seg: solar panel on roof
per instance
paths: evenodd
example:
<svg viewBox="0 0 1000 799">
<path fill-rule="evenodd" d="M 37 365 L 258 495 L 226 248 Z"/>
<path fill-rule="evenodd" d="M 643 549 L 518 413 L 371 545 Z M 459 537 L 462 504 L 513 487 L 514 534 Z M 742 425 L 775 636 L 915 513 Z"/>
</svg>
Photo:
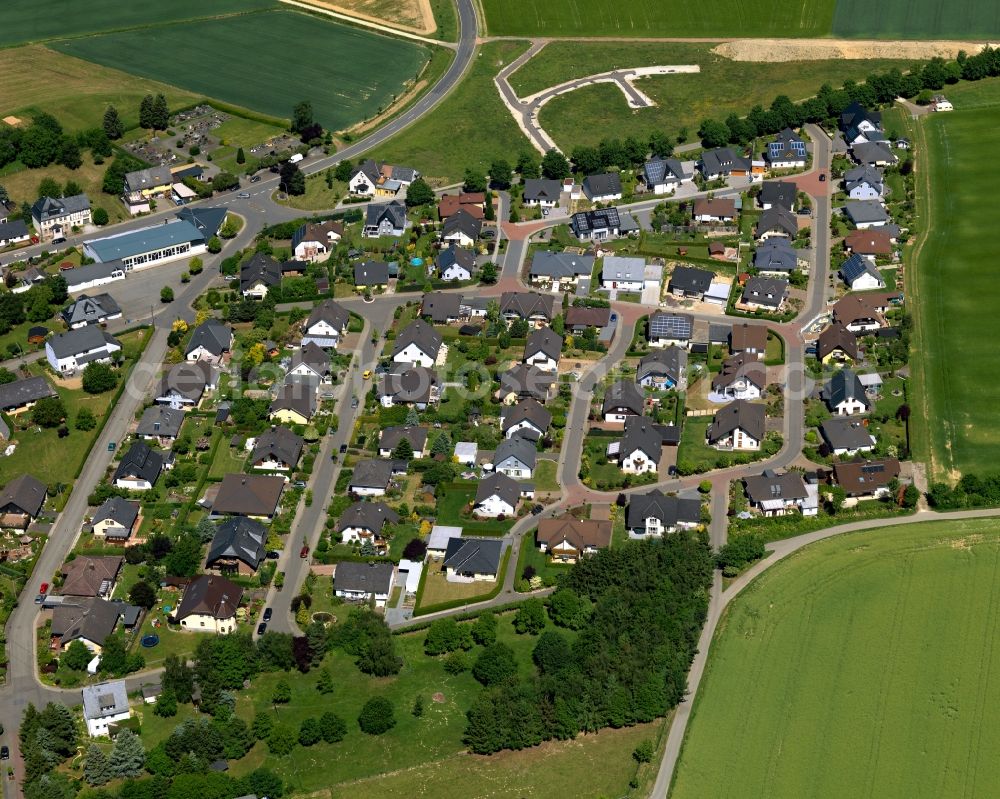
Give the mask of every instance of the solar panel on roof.
<svg viewBox="0 0 1000 799">
<path fill-rule="evenodd" d="M 686 317 L 666 314 L 660 314 L 650 318 L 650 331 L 653 338 L 669 338 L 680 339 L 689 338 L 691 334 L 691 320 Z"/>
</svg>

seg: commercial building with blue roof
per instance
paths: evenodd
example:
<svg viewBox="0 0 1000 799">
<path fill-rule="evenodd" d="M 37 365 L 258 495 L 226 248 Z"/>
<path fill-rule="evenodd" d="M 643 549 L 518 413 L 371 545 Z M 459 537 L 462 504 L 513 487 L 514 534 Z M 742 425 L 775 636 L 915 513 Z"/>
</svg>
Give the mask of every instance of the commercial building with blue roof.
<svg viewBox="0 0 1000 799">
<path fill-rule="evenodd" d="M 191 257 L 204 253 L 209 239 L 215 235 L 226 214 L 225 209 L 186 209 L 178 214 L 176 219 L 136 230 L 84 242 L 84 254 L 100 263 L 120 260 L 126 270 L 155 264 L 184 257 Z"/>
</svg>

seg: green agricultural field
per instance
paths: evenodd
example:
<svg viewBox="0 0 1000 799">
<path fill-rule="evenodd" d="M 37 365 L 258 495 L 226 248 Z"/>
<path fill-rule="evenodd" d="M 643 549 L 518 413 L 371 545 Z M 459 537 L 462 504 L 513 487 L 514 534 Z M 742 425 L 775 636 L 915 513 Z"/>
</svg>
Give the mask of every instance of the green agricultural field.
<svg viewBox="0 0 1000 799">
<path fill-rule="evenodd" d="M 534 151 L 503 103 L 493 82 L 495 74 L 527 49 L 527 43 L 514 41 L 484 43 L 466 78 L 429 114 L 372 153 L 374 157 L 394 163 L 412 164 L 419 167 L 429 181 L 442 185 L 462 180 L 466 167 L 488 168 L 493 158 L 505 158 L 513 165 L 522 151 Z"/>
<path fill-rule="evenodd" d="M 808 547 L 764 573 L 729 608 L 714 639 L 675 777 L 672 799 L 757 797 L 831 799 L 838 797 L 921 798 L 993 795 L 1000 780 L 1000 763 L 995 756 L 1000 738 L 991 710 L 1000 699 L 1000 650 L 994 645 L 1000 620 L 996 575 L 1000 567 L 1000 519 L 955 522 L 931 522 L 840 536 Z"/>
<path fill-rule="evenodd" d="M 866 38 L 942 39 L 955 38 L 988 38 L 1000 35 L 1000 8 L 995 3 L 978 0 L 883 0 L 878 5 L 878 14 L 870 13 L 872 7 L 861 0 L 837 0 L 831 31 L 834 36 Z"/>
<path fill-rule="evenodd" d="M 713 43 L 637 43 L 623 49 L 620 44 L 599 43 L 552 42 L 512 76 L 512 87 L 523 97 L 562 82 L 611 69 L 662 64 L 699 64 L 701 72 L 640 79 L 636 85 L 657 103 L 653 108 L 634 110 L 629 108 L 620 89 L 610 83 L 594 84 L 560 96 L 543 106 L 538 119 L 561 148 L 570 150 L 577 145 L 592 145 L 609 136 L 634 136 L 645 141 L 655 129 L 673 136 L 686 126 L 692 141 L 702 118 L 725 119 L 730 113 L 745 114 L 755 104 L 768 105 L 782 93 L 797 101 L 813 95 L 824 82 L 839 85 L 846 79 L 861 80 L 873 72 L 895 67 L 907 70 L 912 62 L 885 60 L 827 60 L 769 63 L 737 62 L 712 53 Z"/>
<path fill-rule="evenodd" d="M 790 4 L 774 0 L 724 0 L 694 5 L 683 0 L 622 0 L 613 4 L 602 0 L 550 0 L 544 3 L 533 0 L 482 0 L 489 34 L 525 36 L 692 37 L 734 36 L 755 37 L 797 37 L 825 35 L 829 32 L 836 0 L 797 0 Z"/>
<path fill-rule="evenodd" d="M 127 28 L 140 28 L 178 21 L 248 12 L 278 6 L 277 0 L 172 0 L 160 3 L 144 2 L 122 2 L 118 0 L 92 0 L 84 4 L 76 0 L 49 0 L 43 6 L 36 0 L 6 0 L 3 4 L 3 23 L 0 27 L 0 47 L 52 39 L 62 39 Z"/>
<path fill-rule="evenodd" d="M 305 98 L 313 103 L 317 120 L 330 129 L 341 129 L 374 115 L 404 90 L 404 84 L 416 77 L 429 57 L 426 47 L 291 11 L 275 11 L 116 33 L 62 42 L 55 46 L 62 52 L 157 80 L 279 118 L 289 118 L 293 104 Z M 145 56 L 137 61 L 133 53 L 141 51 Z"/>
<path fill-rule="evenodd" d="M 916 269 L 907 270 L 907 289 L 910 308 L 915 312 L 914 376 L 918 389 L 910 393 L 918 407 L 912 421 L 917 455 L 930 461 L 934 478 L 957 478 L 961 473 L 995 469 L 1000 432 L 1000 398 L 995 381 L 983 380 L 983 367 L 993 359 L 1000 326 L 996 309 L 1000 303 L 1000 287 L 995 276 L 995 247 L 989 234 L 996 216 L 989 211 L 998 173 L 993 163 L 991 141 L 1000 122 L 1000 79 L 954 87 L 955 112 L 928 116 L 918 129 L 916 150 L 919 164 L 917 175 L 918 213 L 926 237 L 917 244 Z"/>
</svg>

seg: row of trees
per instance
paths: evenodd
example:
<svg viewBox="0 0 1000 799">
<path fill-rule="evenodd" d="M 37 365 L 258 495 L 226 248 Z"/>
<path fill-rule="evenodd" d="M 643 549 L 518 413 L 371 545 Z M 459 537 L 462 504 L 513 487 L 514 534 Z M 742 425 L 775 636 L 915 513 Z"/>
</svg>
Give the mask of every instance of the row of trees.
<svg viewBox="0 0 1000 799">
<path fill-rule="evenodd" d="M 1000 472 L 989 472 L 981 474 L 971 473 L 964 474 L 953 487 L 941 481 L 932 485 L 927 496 L 929 504 L 937 510 L 952 510 L 1000 505 Z"/>
<path fill-rule="evenodd" d="M 578 630 L 575 640 L 550 629 L 539 636 L 532 654 L 537 673 L 530 679 L 519 678 L 513 654 L 506 645 L 495 643 L 486 647 L 473 667 L 473 675 L 486 686 L 467 715 L 465 741 L 473 752 L 484 754 L 535 745 L 548 738 L 570 739 L 580 732 L 645 722 L 666 714 L 685 695 L 687 674 L 707 608 L 707 592 L 714 564 L 707 540 L 703 534 L 679 534 L 660 541 L 633 542 L 582 561 L 566 575 L 549 608 L 549 616 L 559 625 Z M 546 625 L 542 605 L 537 601 L 526 603 L 514 621 L 516 630 L 533 634 Z"/>
<path fill-rule="evenodd" d="M 27 168 L 42 168 L 55 162 L 74 170 L 82 165 L 82 149 L 90 149 L 96 163 L 110 156 L 112 151 L 108 137 L 101 128 L 87 130 L 77 134 L 66 133 L 57 119 L 50 114 L 42 112 L 34 115 L 31 124 L 25 128 L 6 126 L 0 127 L 0 168 L 19 159 Z"/>
</svg>

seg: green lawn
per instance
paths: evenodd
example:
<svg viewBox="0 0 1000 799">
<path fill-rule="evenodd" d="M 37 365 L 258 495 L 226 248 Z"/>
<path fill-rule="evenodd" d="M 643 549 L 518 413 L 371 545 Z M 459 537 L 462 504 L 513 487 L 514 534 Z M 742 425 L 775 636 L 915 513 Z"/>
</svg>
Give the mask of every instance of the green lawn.
<svg viewBox="0 0 1000 799">
<path fill-rule="evenodd" d="M 722 120 L 731 113 L 746 114 L 755 103 L 767 106 L 779 95 L 786 95 L 797 101 L 814 94 L 824 82 L 837 86 L 847 79 L 862 80 L 872 72 L 895 66 L 906 70 L 910 62 L 882 60 L 824 60 L 789 62 L 737 62 L 712 53 L 713 43 L 637 43 L 624 48 L 618 43 L 552 42 L 514 74 L 512 82 L 519 95 L 528 95 L 564 81 L 611 69 L 650 65 L 699 64 L 701 72 L 642 78 L 636 85 L 657 103 L 654 107 L 636 111 L 629 108 L 622 92 L 612 84 L 594 84 L 555 98 L 542 108 L 538 120 L 561 147 L 569 151 L 576 145 L 596 145 L 602 138 L 635 136 L 644 142 L 655 129 L 673 136 L 684 126 L 692 137 L 704 117 Z"/>
<path fill-rule="evenodd" d="M 83 36 L 104 31 L 164 24 L 176 21 L 249 11 L 277 6 L 275 0 L 180 0 L 172 0 L 168 3 L 129 2 L 123 3 L 118 0 L 92 0 L 86 4 L 66 1 L 50 3 L 44 14 L 35 0 L 6 0 L 3 7 L 3 24 L 0 28 L 0 46 L 57 38 Z"/>
<path fill-rule="evenodd" d="M 731 452 L 717 450 L 706 443 L 706 431 L 713 421 L 713 415 L 702 417 L 685 417 L 677 457 L 677 465 L 681 474 L 698 473 L 742 463 L 749 463 L 767 458 L 776 453 L 780 448 L 780 444 L 773 440 L 766 440 L 758 452 L 735 451 Z"/>
<path fill-rule="evenodd" d="M 478 521 L 470 516 L 462 516 L 461 513 L 475 498 L 477 484 L 473 482 L 458 482 L 447 487 L 437 505 L 437 524 L 461 526 L 468 535 L 502 536 L 513 526 L 514 519 L 509 519 L 502 521 L 492 520 Z"/>
<path fill-rule="evenodd" d="M 1000 336 L 1000 318 L 995 311 L 1000 301 L 1000 286 L 995 278 L 995 249 L 988 234 L 993 219 L 984 199 L 992 196 L 997 170 L 988 159 L 990 137 L 1000 122 L 1000 80 L 992 80 L 964 86 L 954 113 L 928 115 L 918 131 L 917 207 L 928 233 L 917 251 L 916 269 L 907 270 L 907 291 L 915 321 L 912 396 L 918 408 L 911 422 L 916 457 L 930 459 L 934 478 L 954 478 L 965 472 L 996 468 L 996 447 L 1000 440 L 1000 407 L 994 381 L 983 380 L 981 368 L 993 358 L 994 343 Z M 975 111 L 966 110 L 965 98 L 980 106 Z"/>
<path fill-rule="evenodd" d="M 530 532 L 524 537 L 516 566 L 515 580 L 520 582 L 525 567 L 530 566 L 534 568 L 536 572 L 547 586 L 554 585 L 559 576 L 568 572 L 571 566 L 564 564 L 552 564 L 548 556 L 540 551 L 535 540 L 534 532 Z"/>
<path fill-rule="evenodd" d="M 488 168 L 493 158 L 503 158 L 514 164 L 520 152 L 532 149 L 502 101 L 492 81 L 496 72 L 524 52 L 527 47 L 525 42 L 503 41 L 483 44 L 468 74 L 455 90 L 428 115 L 373 152 L 372 156 L 381 160 L 418 166 L 427 180 L 440 185 L 462 180 L 467 167 Z"/>
<path fill-rule="evenodd" d="M 229 446 L 230 436 L 224 434 L 224 440 L 219 443 L 208 474 L 210 478 L 222 479 L 226 474 L 242 472 L 249 456 L 245 449 L 235 449 Z"/>
<path fill-rule="evenodd" d="M 992 646 L 1000 620 L 996 575 L 1000 565 L 1000 520 L 978 520 L 966 522 L 936 522 L 840 536 L 809 547 L 767 571 L 729 607 L 714 640 L 678 766 L 672 798 L 766 796 L 770 799 L 876 796 L 882 799 L 991 795 L 1000 778 L 1000 764 L 995 757 L 1000 732 L 989 711 L 1000 698 L 995 672 L 1000 666 L 1000 650 Z"/>
<path fill-rule="evenodd" d="M 967 37 L 986 38 L 1000 36 L 1000 17 L 994 4 L 965 0 L 950 2 L 943 0 L 885 0 L 879 3 L 877 14 L 865 13 L 870 7 L 861 0 L 836 0 L 831 33 L 836 36 L 867 38 L 942 39 Z"/>
<path fill-rule="evenodd" d="M 532 0 L 482 0 L 488 32 L 492 35 L 542 36 L 646 37 L 659 36 L 733 36 L 756 37 L 820 36 L 828 33 L 833 15 L 835 0 L 799 0 L 790 6 L 774 0 L 726 0 L 695 6 L 680 0 L 623 0 L 614 4 L 598 0 L 552 0 L 543 4 Z"/>
<path fill-rule="evenodd" d="M 58 43 L 58 50 L 87 60 L 139 74 L 279 118 L 290 117 L 292 106 L 300 99 L 311 99 L 318 122 L 332 129 L 341 129 L 374 115 L 403 91 L 404 83 L 414 79 L 430 55 L 426 47 L 412 42 L 383 36 L 297 12 L 282 10 L 145 30 L 128 31 Z M 134 58 L 134 52 L 143 52 L 143 59 Z"/>
<path fill-rule="evenodd" d="M 533 481 L 535 485 L 536 491 L 559 491 L 559 485 L 556 481 L 557 469 L 557 462 L 552 460 L 538 460 L 533 475 Z"/>
</svg>

